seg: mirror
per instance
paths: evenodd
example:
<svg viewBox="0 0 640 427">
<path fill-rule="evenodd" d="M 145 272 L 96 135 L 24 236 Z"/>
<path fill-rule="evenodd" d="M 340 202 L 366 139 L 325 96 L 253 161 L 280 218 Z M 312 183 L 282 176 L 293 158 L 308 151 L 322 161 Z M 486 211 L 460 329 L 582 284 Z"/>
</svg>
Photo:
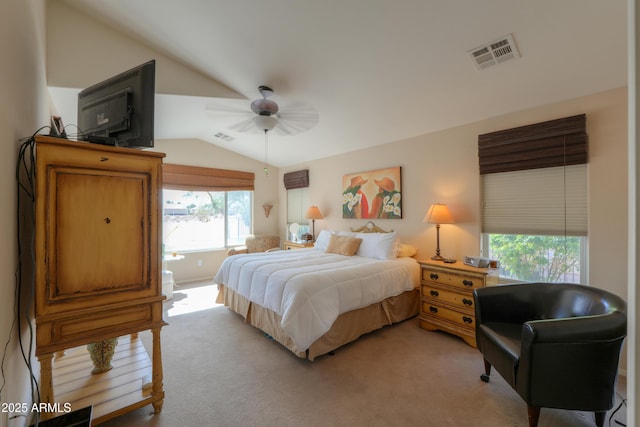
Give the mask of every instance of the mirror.
<svg viewBox="0 0 640 427">
<path fill-rule="evenodd" d="M 287 223 L 288 229 L 291 224 L 295 223 L 300 224 L 297 231 L 296 236 L 290 234 L 287 238 L 294 240 L 303 233 L 308 232 L 309 227 L 308 224 L 309 220 L 305 218 L 306 209 L 309 207 L 308 194 L 308 187 L 287 190 Z"/>
</svg>

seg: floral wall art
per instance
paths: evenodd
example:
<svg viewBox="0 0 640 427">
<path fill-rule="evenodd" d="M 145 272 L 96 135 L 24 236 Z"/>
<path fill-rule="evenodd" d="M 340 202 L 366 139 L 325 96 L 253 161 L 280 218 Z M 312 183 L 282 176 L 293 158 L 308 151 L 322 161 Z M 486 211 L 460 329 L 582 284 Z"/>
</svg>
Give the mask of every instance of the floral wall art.
<svg viewBox="0 0 640 427">
<path fill-rule="evenodd" d="M 343 218 L 372 219 L 376 218 L 383 219 L 402 219 L 401 172 L 400 166 L 383 169 L 351 174 L 343 176 L 343 202 L 342 206 Z"/>
</svg>

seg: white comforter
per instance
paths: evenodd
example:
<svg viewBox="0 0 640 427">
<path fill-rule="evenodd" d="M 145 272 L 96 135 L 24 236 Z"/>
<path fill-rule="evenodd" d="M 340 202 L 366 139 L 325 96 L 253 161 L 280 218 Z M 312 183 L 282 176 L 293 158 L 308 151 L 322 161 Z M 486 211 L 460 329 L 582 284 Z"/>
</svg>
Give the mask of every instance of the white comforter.
<svg viewBox="0 0 640 427">
<path fill-rule="evenodd" d="M 420 274 L 419 265 L 415 259 L 406 257 L 389 260 L 380 260 L 356 256 L 351 257 L 327 253 L 314 248 L 262 253 L 234 255 L 225 259 L 213 280 L 231 289 L 253 302 L 270 309 L 280 315 L 282 328 L 292 339 L 298 350 L 304 351 L 317 339 L 327 332 L 340 314 L 372 304 L 413 289 L 419 286 Z"/>
</svg>

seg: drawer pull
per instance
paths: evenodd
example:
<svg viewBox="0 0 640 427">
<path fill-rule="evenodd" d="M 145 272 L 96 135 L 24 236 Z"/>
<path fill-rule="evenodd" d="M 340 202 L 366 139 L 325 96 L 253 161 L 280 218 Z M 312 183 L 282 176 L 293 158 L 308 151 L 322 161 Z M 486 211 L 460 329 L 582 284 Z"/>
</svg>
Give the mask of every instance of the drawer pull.
<svg viewBox="0 0 640 427">
<path fill-rule="evenodd" d="M 439 278 L 438 274 L 434 273 L 432 273 L 431 272 L 430 277 L 433 280 L 437 280 Z"/>
<path fill-rule="evenodd" d="M 470 287 L 473 286 L 473 281 L 465 279 L 465 280 L 462 281 L 463 285 Z"/>
<path fill-rule="evenodd" d="M 473 320 L 472 318 L 467 316 L 463 316 L 462 319 L 465 323 L 470 324 L 474 321 Z"/>
<path fill-rule="evenodd" d="M 431 296 L 437 297 L 439 296 L 439 292 L 435 290 L 431 290 L 430 293 Z"/>
<path fill-rule="evenodd" d="M 438 309 L 436 307 L 432 306 L 429 307 L 430 312 L 435 313 L 439 312 L 438 311 Z"/>
<path fill-rule="evenodd" d="M 462 301 L 463 303 L 464 304 L 470 306 L 473 304 L 473 301 L 469 299 L 465 298 L 464 297 Z"/>
</svg>

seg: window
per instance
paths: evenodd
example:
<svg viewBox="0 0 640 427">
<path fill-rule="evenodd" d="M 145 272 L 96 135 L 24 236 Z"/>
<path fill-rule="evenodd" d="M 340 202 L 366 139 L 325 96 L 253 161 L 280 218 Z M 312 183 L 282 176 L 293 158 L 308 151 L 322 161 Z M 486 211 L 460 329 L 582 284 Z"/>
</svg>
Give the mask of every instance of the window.
<svg viewBox="0 0 640 427">
<path fill-rule="evenodd" d="M 500 261 L 500 275 L 507 281 L 524 281 L 586 283 L 587 225 L 587 165 L 573 165 L 573 166 L 517 171 L 483 175 L 481 179 L 483 203 L 483 255 Z"/>
<path fill-rule="evenodd" d="M 180 251 L 196 251 L 216 249 L 244 244 L 246 237 L 252 233 L 252 225 L 254 173 L 181 165 L 163 164 L 163 252 L 168 253 Z"/>
<path fill-rule="evenodd" d="M 251 233 L 252 191 L 191 191 L 163 189 L 163 244 L 165 253 L 191 251 L 198 251 L 216 249 L 244 244 L 246 237 Z"/>
<path fill-rule="evenodd" d="M 481 178 L 482 210 L 482 252 L 484 256 L 499 261 L 501 282 L 519 281 L 587 283 L 588 225 L 587 156 L 586 117 L 581 115 L 478 136 L 478 146 Z"/>
<path fill-rule="evenodd" d="M 586 237 L 509 234 L 483 234 L 483 240 L 484 248 L 483 252 L 491 259 L 497 259 L 500 263 L 500 276 L 502 282 L 518 282 L 522 281 L 560 283 L 586 283 L 586 265 L 587 241 Z"/>
</svg>

